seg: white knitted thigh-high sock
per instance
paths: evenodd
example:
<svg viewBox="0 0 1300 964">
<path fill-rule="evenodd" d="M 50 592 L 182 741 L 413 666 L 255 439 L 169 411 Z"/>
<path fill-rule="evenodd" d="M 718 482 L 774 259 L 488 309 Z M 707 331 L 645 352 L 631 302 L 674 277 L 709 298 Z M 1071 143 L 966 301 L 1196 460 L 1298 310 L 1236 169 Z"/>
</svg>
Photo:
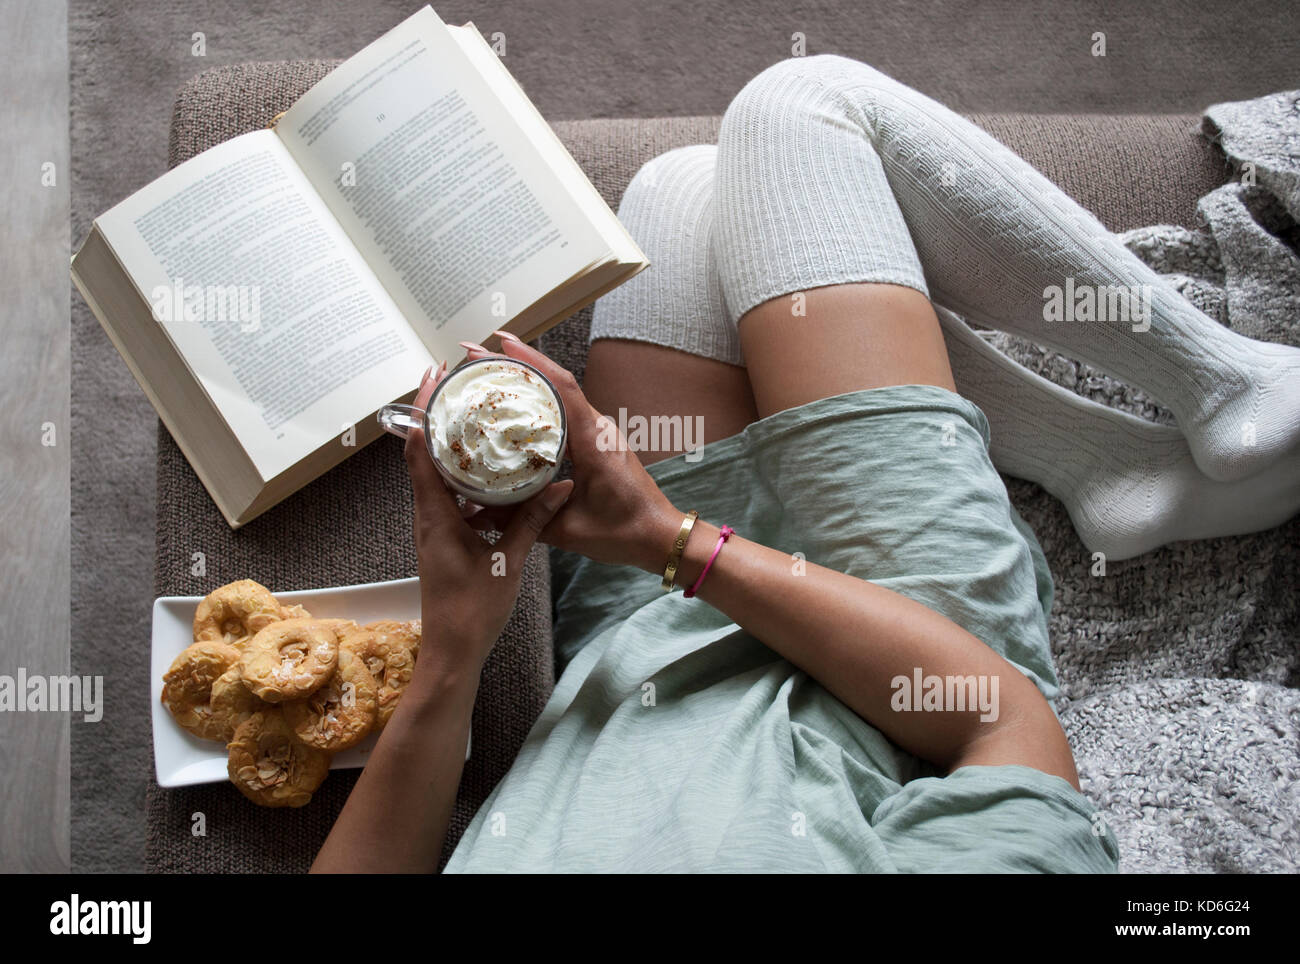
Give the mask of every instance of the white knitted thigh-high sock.
<svg viewBox="0 0 1300 964">
<path fill-rule="evenodd" d="M 1085 547 L 1116 561 L 1136 556 L 1171 542 L 1247 533 L 1279 526 L 1300 508 L 1300 464 L 1284 458 L 1245 480 L 1227 483 L 1210 479 L 1199 470 L 1179 429 L 1158 425 L 1082 398 L 1024 368 L 995 348 L 950 311 L 938 309 L 958 392 L 982 408 L 990 422 L 992 462 L 1001 472 L 1038 483 L 1064 504 Z"/>
<path fill-rule="evenodd" d="M 646 341 L 735 365 L 743 364 L 737 329 L 726 313 L 710 240 L 713 220 L 712 188 L 717 147 L 699 144 L 669 151 L 651 160 L 638 171 L 623 196 L 618 215 L 651 262 L 648 268 L 595 302 L 590 339 L 609 338 Z"/>
<path fill-rule="evenodd" d="M 862 63 L 831 55 L 787 60 L 764 71 L 741 91 L 726 112 L 719 139 L 714 240 L 725 299 L 733 320 L 762 301 L 803 288 L 849 281 L 891 281 L 890 249 L 901 244 L 910 258 L 914 246 L 933 300 L 982 325 L 1011 331 L 1078 357 L 1149 392 L 1172 410 L 1202 471 L 1217 479 L 1245 478 L 1284 456 L 1300 458 L 1300 350 L 1243 338 L 1203 314 L 1121 245 L 1099 222 L 1016 155 L 960 116 Z M 1057 307 L 1064 318 L 1084 318 L 1090 297 L 1097 320 L 1046 320 Z"/>
</svg>

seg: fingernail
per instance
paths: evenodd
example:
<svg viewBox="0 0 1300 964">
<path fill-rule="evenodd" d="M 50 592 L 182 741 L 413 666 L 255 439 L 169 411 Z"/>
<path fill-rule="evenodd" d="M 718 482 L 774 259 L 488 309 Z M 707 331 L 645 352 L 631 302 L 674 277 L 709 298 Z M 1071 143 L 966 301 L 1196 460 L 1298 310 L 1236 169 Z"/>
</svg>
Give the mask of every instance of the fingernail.
<svg viewBox="0 0 1300 964">
<path fill-rule="evenodd" d="M 464 348 L 468 351 L 478 351 L 486 353 L 491 353 L 483 346 L 478 344 L 464 341 L 458 343 L 460 347 Z"/>
<path fill-rule="evenodd" d="M 425 372 L 420 380 L 420 384 L 422 384 L 428 380 L 430 376 L 433 371 L 433 366 L 430 366 Z"/>
<path fill-rule="evenodd" d="M 522 340 L 512 333 L 501 330 L 497 330 L 492 333 L 503 340 L 507 340 L 518 344 L 523 344 Z"/>
<path fill-rule="evenodd" d="M 447 369 L 447 363 L 445 360 L 438 366 L 437 377 L 440 378 L 446 375 Z"/>
<path fill-rule="evenodd" d="M 572 491 L 572 486 L 552 485 L 541 494 L 540 501 L 544 508 L 552 512 L 557 511 L 568 499 Z"/>
</svg>

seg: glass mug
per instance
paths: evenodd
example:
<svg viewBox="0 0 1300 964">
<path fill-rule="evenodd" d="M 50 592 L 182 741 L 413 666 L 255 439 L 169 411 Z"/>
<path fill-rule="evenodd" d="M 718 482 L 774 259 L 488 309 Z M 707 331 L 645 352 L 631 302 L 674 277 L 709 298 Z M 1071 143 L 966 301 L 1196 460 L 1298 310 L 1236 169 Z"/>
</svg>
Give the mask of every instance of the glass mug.
<svg viewBox="0 0 1300 964">
<path fill-rule="evenodd" d="M 449 488 L 475 503 L 487 506 L 510 505 L 525 501 L 545 488 L 557 475 L 567 444 L 567 417 L 562 399 L 552 382 L 535 367 L 523 362 L 503 356 L 493 356 L 466 362 L 449 372 L 436 386 L 425 408 L 399 403 L 386 404 L 377 414 L 378 421 L 384 430 L 405 439 L 410 429 L 418 428 L 423 432 L 426 449 L 438 472 Z M 507 487 L 491 487 L 476 485 L 458 476 L 444 464 L 436 452 L 433 411 L 442 391 L 454 381 L 459 384 L 465 376 L 472 377 L 472 368 L 483 365 L 500 365 L 525 369 L 537 378 L 541 386 L 551 397 L 559 413 L 560 442 L 554 465 L 545 466 L 523 481 Z"/>
</svg>

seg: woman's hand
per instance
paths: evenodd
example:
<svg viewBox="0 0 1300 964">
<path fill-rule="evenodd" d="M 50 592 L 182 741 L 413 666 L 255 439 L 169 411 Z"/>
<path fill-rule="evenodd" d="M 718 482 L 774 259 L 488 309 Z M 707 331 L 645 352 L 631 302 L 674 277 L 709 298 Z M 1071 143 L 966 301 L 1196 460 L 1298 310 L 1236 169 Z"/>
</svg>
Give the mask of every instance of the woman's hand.
<svg viewBox="0 0 1300 964">
<path fill-rule="evenodd" d="M 502 536 L 495 545 L 486 542 L 466 519 L 431 461 L 422 430 L 412 429 L 406 439 L 405 454 L 414 494 L 414 535 L 419 564 L 424 640 L 417 668 L 431 667 L 477 674 L 508 619 L 518 594 L 523 565 L 531 547 L 574 488 L 572 481 L 555 482 L 529 501 L 509 509 L 501 526 Z M 445 362 L 436 373 L 426 374 L 413 405 L 424 409 L 438 381 L 446 374 Z"/>
<path fill-rule="evenodd" d="M 661 571 L 682 518 L 627 445 L 615 422 L 591 407 L 572 373 L 509 333 L 497 331 L 505 355 L 536 367 L 555 385 L 565 407 L 568 429 L 567 456 L 572 461 L 574 490 L 566 505 L 541 532 L 542 541 L 604 563 L 633 565 L 652 571 Z M 498 510 L 478 509 L 470 516 L 471 524 L 483 529 L 503 523 Z M 467 345 L 470 360 L 491 355 L 484 347 Z"/>
</svg>

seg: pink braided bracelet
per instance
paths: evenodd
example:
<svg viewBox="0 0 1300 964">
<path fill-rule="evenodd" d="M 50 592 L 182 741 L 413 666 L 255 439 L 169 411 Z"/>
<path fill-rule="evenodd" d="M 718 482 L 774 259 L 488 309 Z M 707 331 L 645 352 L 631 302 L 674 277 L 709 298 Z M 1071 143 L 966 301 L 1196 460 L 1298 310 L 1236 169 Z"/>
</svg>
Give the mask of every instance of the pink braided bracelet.
<svg viewBox="0 0 1300 964">
<path fill-rule="evenodd" d="M 720 535 L 711 555 L 699 576 L 692 586 L 683 592 L 686 598 L 694 597 L 718 555 L 723 545 L 734 531 L 730 526 L 723 525 L 720 530 Z"/>
</svg>

